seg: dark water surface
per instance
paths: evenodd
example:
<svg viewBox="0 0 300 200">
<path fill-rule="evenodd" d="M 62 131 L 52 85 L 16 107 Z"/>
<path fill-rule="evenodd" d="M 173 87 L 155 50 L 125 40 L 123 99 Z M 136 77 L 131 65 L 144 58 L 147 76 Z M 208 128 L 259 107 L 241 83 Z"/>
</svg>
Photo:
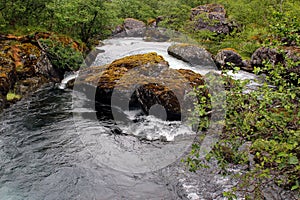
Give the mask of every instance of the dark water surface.
<svg viewBox="0 0 300 200">
<path fill-rule="evenodd" d="M 87 145 L 82 142 L 76 129 L 74 123 L 72 111 L 72 98 L 70 91 L 64 91 L 53 88 L 53 86 L 46 86 L 32 96 L 17 103 L 1 115 L 0 150 L 1 167 L 0 170 L 0 198 L 3 199 L 176 199 L 176 193 L 165 179 L 160 176 L 161 171 L 135 174 L 117 171 L 108 166 L 104 166 L 99 163 L 91 153 Z M 112 134 L 112 130 L 108 126 L 109 123 L 104 122 L 103 129 L 109 138 Z"/>
</svg>

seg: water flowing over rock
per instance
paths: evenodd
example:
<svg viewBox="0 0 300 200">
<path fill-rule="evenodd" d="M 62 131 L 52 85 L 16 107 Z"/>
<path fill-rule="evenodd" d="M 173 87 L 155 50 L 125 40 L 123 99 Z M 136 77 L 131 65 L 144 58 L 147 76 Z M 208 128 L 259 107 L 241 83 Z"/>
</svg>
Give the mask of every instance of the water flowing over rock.
<svg viewBox="0 0 300 200">
<path fill-rule="evenodd" d="M 167 117 L 169 120 L 180 119 L 183 110 L 187 110 L 190 105 L 194 102 L 184 103 L 182 101 L 187 94 L 194 86 L 203 85 L 204 81 L 201 75 L 193 72 L 190 70 L 178 70 L 170 69 L 168 63 L 160 56 L 153 52 L 151 53 L 141 54 L 129 56 L 116 60 L 110 64 L 98 67 L 94 67 L 84 70 L 80 73 L 79 80 L 74 84 L 89 84 L 97 86 L 95 97 L 96 101 L 102 103 L 110 105 L 112 98 L 121 102 L 129 102 L 129 106 L 133 108 L 141 108 L 148 115 L 151 107 L 158 104 L 164 107 L 167 113 Z"/>
<path fill-rule="evenodd" d="M 237 28 L 237 25 L 233 22 L 229 22 L 229 21 L 226 17 L 226 11 L 224 7 L 224 6 L 217 4 L 207 4 L 205 5 L 201 5 L 192 9 L 191 12 L 191 19 L 194 23 L 194 29 L 197 30 L 208 30 L 217 33 L 224 34 L 228 34 L 235 28 Z"/>
<path fill-rule="evenodd" d="M 199 47 L 195 45 L 185 44 L 174 44 L 169 47 L 167 51 L 168 51 L 168 54 L 176 58 L 184 61 L 194 66 L 202 66 L 207 67 L 214 66 L 214 62 L 212 58 L 212 56 L 208 51 L 203 48 Z"/>
</svg>

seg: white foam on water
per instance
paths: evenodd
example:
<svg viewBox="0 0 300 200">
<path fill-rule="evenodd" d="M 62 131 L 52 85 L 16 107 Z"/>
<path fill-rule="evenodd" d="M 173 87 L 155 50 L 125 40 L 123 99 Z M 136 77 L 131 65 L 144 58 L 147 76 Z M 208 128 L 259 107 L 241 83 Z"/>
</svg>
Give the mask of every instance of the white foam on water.
<svg viewBox="0 0 300 200">
<path fill-rule="evenodd" d="M 177 136 L 192 136 L 196 134 L 191 128 L 191 127 L 187 125 L 180 121 L 166 121 L 158 118 L 152 115 L 146 116 L 135 116 L 141 112 L 138 111 L 126 111 L 125 113 L 130 120 L 137 120 L 129 125 L 123 125 L 125 126 L 120 125 L 120 127 L 124 133 L 130 135 L 134 135 L 140 138 L 152 141 L 153 140 L 174 141 Z"/>
<path fill-rule="evenodd" d="M 63 90 L 64 89 L 65 89 L 68 82 L 72 80 L 77 78 L 79 73 L 78 72 L 77 70 L 74 74 L 71 74 L 65 77 L 61 82 L 58 87 L 58 88 Z"/>
<path fill-rule="evenodd" d="M 124 37 L 121 41 L 120 38 L 116 38 L 108 39 L 103 41 L 104 45 L 105 46 L 97 47 L 99 49 L 104 50 L 104 53 L 99 53 L 96 59 L 95 64 L 100 65 L 108 64 L 112 62 L 117 59 L 127 56 L 132 55 L 152 52 L 156 52 L 164 58 L 169 64 L 171 69 L 188 69 L 200 74 L 204 75 L 210 72 L 214 72 L 220 74 L 221 74 L 221 71 L 217 69 L 217 68 L 212 62 L 212 66 L 193 66 L 181 60 L 179 60 L 168 54 L 167 51 L 168 47 L 176 42 L 147 42 L 140 38 L 128 38 Z M 247 79 L 252 80 L 256 80 L 257 76 L 251 73 L 241 70 L 236 73 L 230 70 L 227 74 L 233 77 L 231 78 L 245 80 Z"/>
</svg>

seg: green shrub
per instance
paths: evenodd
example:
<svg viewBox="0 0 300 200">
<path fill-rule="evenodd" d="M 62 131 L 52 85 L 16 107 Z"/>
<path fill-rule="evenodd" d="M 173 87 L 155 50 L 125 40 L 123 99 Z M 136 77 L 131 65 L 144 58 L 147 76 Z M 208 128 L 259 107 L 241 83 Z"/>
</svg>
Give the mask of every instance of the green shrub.
<svg viewBox="0 0 300 200">
<path fill-rule="evenodd" d="M 68 71 L 73 70 L 78 70 L 81 66 L 83 62 L 83 56 L 81 52 L 77 49 L 75 49 L 72 45 L 73 43 L 66 44 L 61 41 L 57 40 L 59 39 L 47 38 L 49 39 L 39 39 L 40 43 L 43 45 L 46 50 L 49 59 L 54 67 Z"/>
</svg>

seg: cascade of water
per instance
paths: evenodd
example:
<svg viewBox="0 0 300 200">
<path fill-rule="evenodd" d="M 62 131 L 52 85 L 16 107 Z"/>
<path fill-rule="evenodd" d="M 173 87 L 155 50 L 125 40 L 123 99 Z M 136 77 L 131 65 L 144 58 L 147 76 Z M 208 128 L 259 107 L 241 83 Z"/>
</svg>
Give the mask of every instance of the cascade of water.
<svg viewBox="0 0 300 200">
<path fill-rule="evenodd" d="M 58 88 L 63 90 L 64 89 L 65 89 L 69 81 L 73 80 L 77 78 L 79 73 L 78 72 L 77 70 L 76 72 L 69 74 L 66 75 L 59 85 Z"/>
</svg>

